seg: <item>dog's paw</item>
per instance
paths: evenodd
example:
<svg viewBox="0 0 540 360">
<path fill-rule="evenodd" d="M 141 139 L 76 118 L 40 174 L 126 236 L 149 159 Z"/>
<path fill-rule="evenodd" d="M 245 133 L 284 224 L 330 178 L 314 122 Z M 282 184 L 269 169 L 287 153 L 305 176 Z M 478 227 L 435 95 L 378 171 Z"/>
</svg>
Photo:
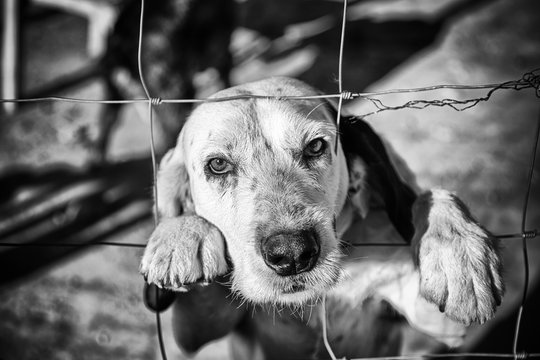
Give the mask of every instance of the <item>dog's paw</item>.
<svg viewBox="0 0 540 360">
<path fill-rule="evenodd" d="M 159 224 L 150 237 L 141 262 L 140 271 L 148 283 L 154 283 L 159 287 L 179 291 L 185 291 L 190 284 L 205 282 L 207 283 L 219 275 L 225 274 L 228 269 L 225 252 L 224 240 L 219 230 L 204 219 L 194 215 L 163 219 Z"/>
<path fill-rule="evenodd" d="M 501 303 L 504 292 L 504 284 L 502 278 L 502 263 L 497 240 L 474 220 L 465 206 L 457 197 L 443 190 L 437 190 L 423 198 L 421 196 L 415 207 L 414 217 L 416 229 L 422 229 L 415 237 L 414 243 L 420 275 L 420 291 L 421 295 L 438 306 L 440 310 L 452 319 L 468 325 L 473 322 L 483 323 L 493 317 L 497 306 Z"/>
</svg>

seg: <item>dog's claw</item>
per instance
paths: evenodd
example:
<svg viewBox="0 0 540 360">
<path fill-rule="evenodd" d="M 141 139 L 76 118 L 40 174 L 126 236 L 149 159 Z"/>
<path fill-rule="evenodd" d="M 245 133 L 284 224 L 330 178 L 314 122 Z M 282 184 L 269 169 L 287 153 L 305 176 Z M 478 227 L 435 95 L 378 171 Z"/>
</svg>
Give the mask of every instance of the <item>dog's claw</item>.
<svg viewBox="0 0 540 360">
<path fill-rule="evenodd" d="M 440 304 L 439 307 L 439 311 L 442 313 L 446 312 L 445 311 L 445 306 L 446 308 L 445 304 Z"/>
</svg>

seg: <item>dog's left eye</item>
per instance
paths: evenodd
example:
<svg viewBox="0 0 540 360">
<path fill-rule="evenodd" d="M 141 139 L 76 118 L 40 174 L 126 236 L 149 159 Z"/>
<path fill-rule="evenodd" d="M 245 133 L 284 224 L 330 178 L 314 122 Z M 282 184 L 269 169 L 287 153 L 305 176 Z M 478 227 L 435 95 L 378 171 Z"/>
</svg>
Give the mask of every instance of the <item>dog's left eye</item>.
<svg viewBox="0 0 540 360">
<path fill-rule="evenodd" d="M 310 157 L 317 157 L 321 155 L 325 152 L 327 143 L 322 139 L 321 138 L 317 138 L 308 143 L 309 144 L 305 147 L 304 154 L 305 156 Z"/>
<path fill-rule="evenodd" d="M 221 175 L 231 171 L 232 167 L 230 163 L 225 160 L 221 158 L 212 158 L 208 163 L 208 167 L 213 174 L 217 175 Z"/>
</svg>

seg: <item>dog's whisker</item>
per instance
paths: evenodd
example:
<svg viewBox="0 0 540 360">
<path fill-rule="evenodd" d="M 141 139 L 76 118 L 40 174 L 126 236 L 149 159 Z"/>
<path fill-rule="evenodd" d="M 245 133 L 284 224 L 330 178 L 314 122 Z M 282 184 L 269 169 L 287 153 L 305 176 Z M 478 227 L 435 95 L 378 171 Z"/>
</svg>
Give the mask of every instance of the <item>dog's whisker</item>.
<svg viewBox="0 0 540 360">
<path fill-rule="evenodd" d="M 360 260 L 373 258 L 369 256 L 360 256 L 358 257 L 350 257 L 351 260 Z"/>
<path fill-rule="evenodd" d="M 315 306 L 315 304 L 313 300 L 310 300 L 309 309 L 309 313 L 306 323 L 307 326 L 311 320 L 313 311 L 313 309 Z"/>
<path fill-rule="evenodd" d="M 326 102 L 322 102 L 320 103 L 313 108 L 305 117 L 305 119 L 309 119 L 310 115 L 320 107 L 326 105 Z"/>
</svg>

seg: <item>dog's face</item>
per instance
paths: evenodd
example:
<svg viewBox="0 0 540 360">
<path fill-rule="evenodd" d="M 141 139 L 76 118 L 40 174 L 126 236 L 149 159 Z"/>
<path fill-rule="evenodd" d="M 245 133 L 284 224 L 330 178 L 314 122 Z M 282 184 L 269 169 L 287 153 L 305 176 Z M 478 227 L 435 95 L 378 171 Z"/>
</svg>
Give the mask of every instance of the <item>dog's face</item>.
<svg viewBox="0 0 540 360">
<path fill-rule="evenodd" d="M 248 300 L 258 303 L 300 304 L 321 295 L 340 279 L 341 271 L 336 221 L 348 197 L 359 208 L 366 208 L 366 170 L 361 159 L 352 160 L 346 158 L 337 135 L 335 112 L 325 100 L 249 99 L 204 103 L 194 110 L 180 134 L 177 147 L 164 158 L 158 182 L 165 194 L 174 194 L 178 201 L 172 201 L 169 196 L 159 203 L 160 211 L 167 216 L 175 216 L 182 212 L 194 212 L 216 226 L 223 234 L 233 266 L 233 288 Z M 284 78 L 273 78 L 228 89 L 216 94 L 214 98 L 242 95 L 284 96 L 317 95 L 316 91 L 300 81 Z"/>
<path fill-rule="evenodd" d="M 242 99 L 242 100 L 202 104 L 193 112 L 180 137 L 195 212 L 217 226 L 224 235 L 234 268 L 233 286 L 245 297 L 256 302 L 300 303 L 319 294 L 337 281 L 340 275 L 338 242 L 335 231 L 335 222 L 345 200 L 348 182 L 347 169 L 341 147 L 335 153 L 336 131 L 335 119 L 321 101 L 284 101 L 265 99 Z M 246 94 L 278 95 L 315 94 L 313 90 L 300 83 L 280 80 L 239 87 L 218 93 L 215 97 Z"/>
</svg>

